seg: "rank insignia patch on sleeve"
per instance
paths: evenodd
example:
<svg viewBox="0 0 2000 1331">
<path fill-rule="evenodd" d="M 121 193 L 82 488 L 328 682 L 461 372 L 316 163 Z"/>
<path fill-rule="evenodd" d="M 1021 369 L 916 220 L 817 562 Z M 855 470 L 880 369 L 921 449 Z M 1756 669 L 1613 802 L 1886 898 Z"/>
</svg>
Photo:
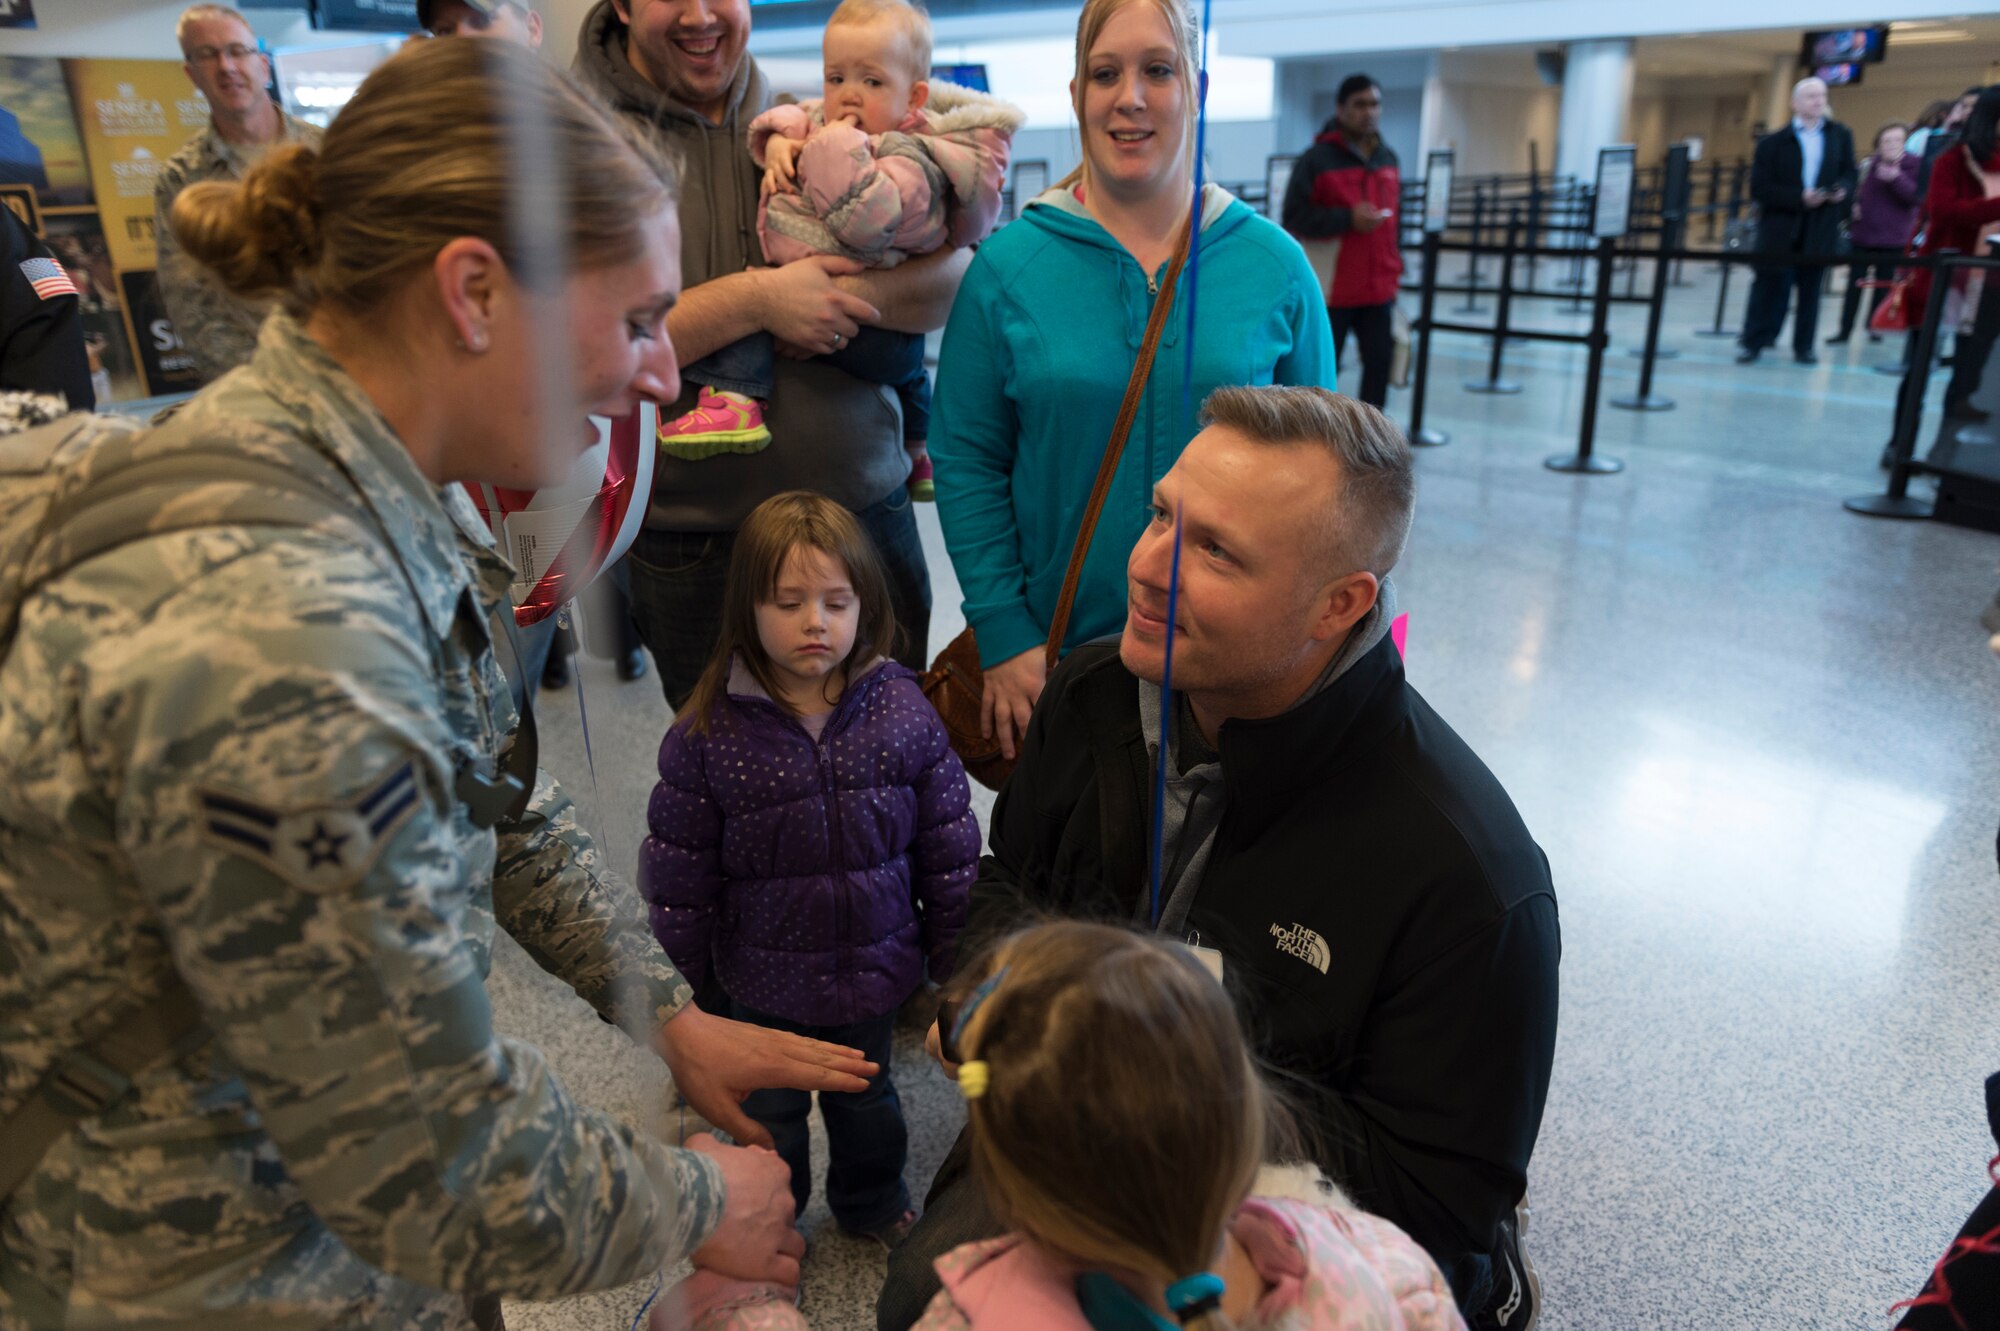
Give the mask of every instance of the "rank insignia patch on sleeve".
<svg viewBox="0 0 2000 1331">
<path fill-rule="evenodd" d="M 241 795 L 204 788 L 197 791 L 202 838 L 231 852 L 259 862 L 285 880 L 307 891 L 326 893 L 345 890 L 358 883 L 372 865 L 380 849 L 418 807 L 419 791 L 415 762 L 407 761 L 345 803 L 289 810 L 275 808 Z"/>
</svg>

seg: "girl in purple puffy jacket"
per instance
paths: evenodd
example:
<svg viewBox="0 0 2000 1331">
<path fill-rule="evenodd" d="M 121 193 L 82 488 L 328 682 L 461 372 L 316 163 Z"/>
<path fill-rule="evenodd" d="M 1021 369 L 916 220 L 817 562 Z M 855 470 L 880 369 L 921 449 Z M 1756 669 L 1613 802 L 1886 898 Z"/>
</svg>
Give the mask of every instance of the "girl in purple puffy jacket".
<svg viewBox="0 0 2000 1331">
<path fill-rule="evenodd" d="M 662 743 L 638 877 L 659 942 L 697 988 L 711 972 L 729 995 L 735 1017 L 860 1049 L 882 1071 L 861 1094 L 821 1092 L 820 1107 L 829 1138 L 828 1204 L 843 1229 L 891 1243 L 915 1220 L 904 1183 L 906 1131 L 889 1068 L 895 1012 L 924 980 L 949 975 L 978 860 L 979 836 L 963 768 L 911 671 L 887 659 L 895 627 L 884 573 L 869 538 L 848 510 L 818 494 L 789 491 L 760 504 L 736 534 L 716 655 Z M 810 1195 L 807 1091 L 767 1090 L 749 1096 L 744 1110 L 767 1129 L 791 1171 L 794 1200 L 802 1214 Z"/>
</svg>

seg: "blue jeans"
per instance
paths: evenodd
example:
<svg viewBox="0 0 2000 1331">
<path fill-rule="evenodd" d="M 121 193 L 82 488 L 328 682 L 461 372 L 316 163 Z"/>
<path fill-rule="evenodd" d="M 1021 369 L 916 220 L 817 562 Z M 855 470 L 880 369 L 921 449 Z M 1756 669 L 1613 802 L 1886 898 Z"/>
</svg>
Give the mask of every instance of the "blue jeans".
<svg viewBox="0 0 2000 1331">
<path fill-rule="evenodd" d="M 640 636 L 655 660 L 668 704 L 678 710 L 691 693 L 714 652 L 721 630 L 721 608 L 735 533 L 668 531 L 642 528 L 627 557 L 633 618 Z M 908 490 L 899 485 L 889 496 L 855 513 L 882 558 L 897 624 L 895 660 L 918 671 L 926 669 L 932 590 Z"/>
<path fill-rule="evenodd" d="M 924 336 L 865 326 L 840 348 L 819 358 L 861 381 L 895 387 L 900 398 L 906 441 L 925 441 L 929 434 L 931 389 L 924 363 Z M 771 334 L 760 332 L 738 340 L 682 368 L 684 380 L 766 401 L 773 393 L 775 354 Z"/>
<path fill-rule="evenodd" d="M 890 1071 L 895 1011 L 846 1026 L 815 1026 L 792 1022 L 732 1003 L 735 1019 L 859 1049 L 882 1069 L 861 1093 L 820 1092 L 818 1101 L 830 1144 L 826 1200 L 838 1224 L 849 1231 L 864 1233 L 891 1225 L 909 1209 L 909 1194 L 902 1178 L 907 1158 L 907 1131 Z M 744 1102 L 745 1112 L 770 1132 L 778 1153 L 790 1169 L 793 1199 L 802 1216 L 812 1193 L 808 1119 L 812 1105 L 811 1092 L 782 1089 L 754 1091 Z"/>
</svg>

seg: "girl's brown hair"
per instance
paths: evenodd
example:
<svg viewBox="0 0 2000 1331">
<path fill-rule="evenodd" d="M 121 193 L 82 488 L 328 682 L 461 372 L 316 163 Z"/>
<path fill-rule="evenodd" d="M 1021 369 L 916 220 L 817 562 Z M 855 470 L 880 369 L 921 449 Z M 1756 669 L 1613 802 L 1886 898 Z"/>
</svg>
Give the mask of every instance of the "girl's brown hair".
<svg viewBox="0 0 2000 1331">
<path fill-rule="evenodd" d="M 1199 84 L 1201 67 L 1200 26 L 1187 0 L 1087 0 L 1079 17 L 1075 46 L 1075 68 L 1072 98 L 1080 139 L 1087 139 L 1084 104 L 1089 82 L 1090 53 L 1110 19 L 1127 4 L 1140 3 L 1152 5 L 1164 17 L 1173 36 L 1185 110 L 1184 152 L 1191 165 L 1196 146 L 1196 129 L 1200 107 Z M 1082 152 L 1077 166 L 1060 182 L 1058 188 L 1071 189 L 1081 182 L 1088 188 L 1088 151 Z"/>
<path fill-rule="evenodd" d="M 240 295 L 275 295 L 299 318 L 324 305 L 353 318 L 377 311 L 451 240 L 471 236 L 490 243 L 519 278 L 529 269 L 513 190 L 559 190 L 555 214 L 565 226 L 567 250 L 577 265 L 594 268 L 630 262 L 642 251 L 644 228 L 677 198 L 676 174 L 661 148 L 527 51 L 504 41 L 414 41 L 371 74 L 333 121 L 318 152 L 298 143 L 271 148 L 241 182 L 203 182 L 188 187 L 173 202 L 169 221 L 184 250 Z M 560 167 L 536 178 L 524 178 L 512 154 L 532 120 Z"/>
<path fill-rule="evenodd" d="M 886 576 L 873 542 L 852 513 L 829 498 L 810 491 L 790 491 L 772 497 L 755 508 L 737 532 L 723 596 L 721 631 L 715 652 L 687 701 L 678 710 L 676 722 L 696 734 L 706 730 L 715 704 L 726 695 L 733 658 L 740 656 L 753 678 L 780 707 L 785 706 L 776 670 L 762 646 L 756 622 L 757 605 L 773 600 L 788 557 L 798 547 L 819 551 L 844 567 L 860 608 L 854 647 L 842 665 L 844 671 L 890 654 L 897 630 Z"/>
<path fill-rule="evenodd" d="M 1060 1257 L 1088 1269 L 1132 1271 L 1162 1287 L 1215 1266 L 1228 1218 L 1249 1190 L 1265 1152 L 1270 1103 L 1225 991 L 1187 950 L 1112 926 L 1070 921 L 1034 926 L 999 944 L 985 973 L 1001 976 L 988 995 L 971 1005 L 957 1043 L 963 1059 L 985 1063 L 986 1089 L 968 1102 L 973 1167 L 1004 1221 Z M 1230 1325 L 1218 1309 L 1187 1324 L 1216 1331 Z"/>
</svg>

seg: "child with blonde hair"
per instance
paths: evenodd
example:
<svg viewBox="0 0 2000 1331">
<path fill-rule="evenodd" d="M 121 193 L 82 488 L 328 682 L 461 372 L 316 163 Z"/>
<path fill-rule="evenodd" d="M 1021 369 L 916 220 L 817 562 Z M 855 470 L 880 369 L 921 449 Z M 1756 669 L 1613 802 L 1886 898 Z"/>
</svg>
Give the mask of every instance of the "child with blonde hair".
<svg viewBox="0 0 2000 1331">
<path fill-rule="evenodd" d="M 748 148 L 765 173 L 757 223 L 767 262 L 778 266 L 816 254 L 843 257 L 873 268 L 893 267 L 910 257 L 978 242 L 997 222 L 1012 136 L 1025 119 L 1021 110 L 999 99 L 929 77 L 932 45 L 928 16 L 906 0 L 842 0 L 824 30 L 824 99 L 774 107 L 752 121 Z M 661 449 L 684 460 L 760 451 L 771 441 L 762 408 L 772 391 L 774 342 L 761 332 L 683 367 L 684 379 L 703 386 L 694 409 L 658 430 Z M 930 391 L 921 336 L 867 326 L 825 358 L 852 376 L 898 389 L 914 498 L 934 497 L 928 452 Z"/>
<path fill-rule="evenodd" d="M 916 1326 L 919 1331 L 1160 1331 L 1276 1327 L 1299 1331 L 1464 1331 L 1445 1278 L 1428 1255 L 1392 1223 L 1359 1211 L 1312 1168 L 1263 1168 L 1274 1110 L 1227 995 L 1193 953 L 1179 945 L 1104 925 L 1062 922 L 1032 927 L 1002 942 L 955 1020 L 957 1077 L 967 1103 L 973 1167 L 1009 1235 L 959 1246 L 937 1262 L 944 1285 Z M 656 1327 L 742 1330 L 804 1326 L 781 1291 L 699 1275 L 670 1293 Z"/>
</svg>

